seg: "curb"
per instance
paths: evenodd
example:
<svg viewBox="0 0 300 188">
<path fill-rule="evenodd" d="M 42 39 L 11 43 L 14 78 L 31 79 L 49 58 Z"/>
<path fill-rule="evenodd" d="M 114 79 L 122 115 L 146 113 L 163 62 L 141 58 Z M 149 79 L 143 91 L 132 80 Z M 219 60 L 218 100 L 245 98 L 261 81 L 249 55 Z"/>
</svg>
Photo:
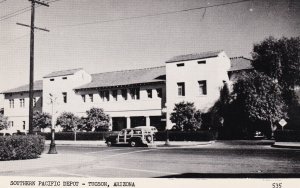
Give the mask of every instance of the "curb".
<svg viewBox="0 0 300 188">
<path fill-rule="evenodd" d="M 280 148 L 295 149 L 300 149 L 300 144 L 299 146 L 287 145 L 274 144 L 270 146 L 276 148 Z"/>
<path fill-rule="evenodd" d="M 163 143 L 156 144 L 150 145 L 147 146 L 150 148 L 162 148 L 160 149 L 167 148 L 184 148 L 197 147 L 201 146 L 208 145 L 215 143 L 215 141 L 207 141 L 207 142 L 189 143 L 184 143 L 182 144 L 171 142 L 170 145 L 166 145 Z M 88 144 L 82 143 L 55 143 L 56 146 L 60 146 L 81 147 L 88 147 L 92 148 L 101 147 L 106 147 L 106 144 L 104 143 L 93 144 L 87 143 Z M 47 147 L 49 144 L 49 143 L 45 143 Z"/>
</svg>

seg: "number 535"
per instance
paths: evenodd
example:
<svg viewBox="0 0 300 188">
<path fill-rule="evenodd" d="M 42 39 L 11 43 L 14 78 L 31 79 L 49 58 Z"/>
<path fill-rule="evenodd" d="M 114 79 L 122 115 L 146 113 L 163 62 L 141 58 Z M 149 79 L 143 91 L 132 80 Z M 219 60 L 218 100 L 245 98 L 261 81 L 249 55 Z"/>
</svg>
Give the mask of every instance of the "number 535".
<svg viewBox="0 0 300 188">
<path fill-rule="evenodd" d="M 282 183 L 272 183 L 272 188 L 282 188 Z"/>
</svg>

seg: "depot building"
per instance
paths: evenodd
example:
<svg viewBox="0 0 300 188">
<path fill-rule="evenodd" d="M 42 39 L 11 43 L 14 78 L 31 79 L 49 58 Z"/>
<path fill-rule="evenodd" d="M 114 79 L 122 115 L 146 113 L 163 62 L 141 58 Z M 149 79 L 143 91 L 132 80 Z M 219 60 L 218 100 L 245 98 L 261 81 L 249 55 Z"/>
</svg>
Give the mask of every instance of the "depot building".
<svg viewBox="0 0 300 188">
<path fill-rule="evenodd" d="M 190 102 L 194 102 L 195 107 L 205 113 L 218 99 L 220 94 L 220 90 L 225 83 L 232 84 L 238 75 L 242 72 L 251 70 L 251 60 L 243 57 L 229 58 L 224 51 L 212 51 L 193 54 L 176 56 L 166 61 L 165 66 L 91 74 L 80 68 L 76 69 L 56 71 L 44 76 L 43 79 L 34 82 L 34 109 L 42 112 L 46 112 L 53 115 L 54 120 L 63 112 L 71 112 L 79 116 L 85 116 L 87 110 L 93 107 L 101 108 L 110 116 L 111 130 L 116 131 L 126 128 L 141 126 L 154 126 L 159 130 L 171 129 L 173 125 L 169 119 L 170 115 L 176 103 L 184 101 Z M 10 129 L 28 131 L 29 107 L 29 85 L 25 85 L 2 92 L 4 95 L 4 116 L 8 117 Z"/>
</svg>

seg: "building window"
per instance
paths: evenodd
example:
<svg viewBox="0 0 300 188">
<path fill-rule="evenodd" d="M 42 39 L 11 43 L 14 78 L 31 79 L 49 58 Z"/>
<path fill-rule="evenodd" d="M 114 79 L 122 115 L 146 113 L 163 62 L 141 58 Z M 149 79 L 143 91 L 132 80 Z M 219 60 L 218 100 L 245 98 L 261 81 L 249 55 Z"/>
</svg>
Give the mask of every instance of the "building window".
<svg viewBox="0 0 300 188">
<path fill-rule="evenodd" d="M 177 67 L 183 67 L 184 65 L 184 63 L 181 63 L 177 64 Z"/>
<path fill-rule="evenodd" d="M 67 92 L 64 92 L 62 93 L 63 97 L 63 102 L 66 103 L 67 103 Z"/>
<path fill-rule="evenodd" d="M 9 127 L 13 127 L 14 126 L 14 122 L 12 121 L 8 121 L 8 125 Z"/>
<path fill-rule="evenodd" d="M 36 107 L 37 102 L 36 98 L 33 98 L 33 107 Z"/>
<path fill-rule="evenodd" d="M 157 92 L 157 96 L 158 98 L 162 98 L 162 89 L 161 88 L 157 88 L 156 90 Z"/>
<path fill-rule="evenodd" d="M 112 94 L 114 102 L 115 101 L 117 101 L 118 90 L 112 90 Z"/>
<path fill-rule="evenodd" d="M 202 95 L 207 95 L 207 87 L 206 80 L 201 80 L 203 81 L 198 81 L 199 89 L 199 94 Z"/>
<path fill-rule="evenodd" d="M 85 104 L 86 101 L 86 95 L 81 95 L 82 99 Z"/>
<path fill-rule="evenodd" d="M 66 77 L 62 77 L 63 80 L 66 80 L 68 78 Z"/>
<path fill-rule="evenodd" d="M 93 94 L 89 94 L 89 98 L 90 102 L 93 102 Z"/>
<path fill-rule="evenodd" d="M 23 108 L 25 107 L 25 99 L 20 99 L 20 107 Z"/>
<path fill-rule="evenodd" d="M 152 98 L 152 89 L 147 89 L 147 94 L 148 98 Z"/>
<path fill-rule="evenodd" d="M 25 130 L 26 126 L 26 122 L 24 120 L 23 122 L 23 130 Z"/>
<path fill-rule="evenodd" d="M 125 100 L 127 100 L 127 89 L 123 89 L 121 90 L 122 96 L 122 98 Z"/>
<path fill-rule="evenodd" d="M 201 60 L 203 61 L 198 61 L 198 64 L 206 64 L 206 60 Z"/>
<path fill-rule="evenodd" d="M 183 82 L 179 82 L 178 84 L 177 82 L 178 88 L 178 96 L 185 96 L 185 83 Z"/>
<path fill-rule="evenodd" d="M 14 108 L 14 99 L 10 99 L 9 102 L 9 104 L 10 108 Z"/>
<path fill-rule="evenodd" d="M 132 88 L 131 87 L 130 92 L 131 99 L 136 100 L 140 99 L 140 88 Z"/>
<path fill-rule="evenodd" d="M 54 78 L 53 78 L 51 79 L 50 80 L 50 81 L 54 81 Z"/>
<path fill-rule="evenodd" d="M 109 101 L 109 91 L 107 90 L 103 91 L 100 91 L 99 93 L 100 97 L 103 102 L 105 101 Z"/>
<path fill-rule="evenodd" d="M 105 90 L 107 91 L 104 91 L 104 97 L 106 101 L 109 101 L 110 99 L 109 90 Z"/>
</svg>

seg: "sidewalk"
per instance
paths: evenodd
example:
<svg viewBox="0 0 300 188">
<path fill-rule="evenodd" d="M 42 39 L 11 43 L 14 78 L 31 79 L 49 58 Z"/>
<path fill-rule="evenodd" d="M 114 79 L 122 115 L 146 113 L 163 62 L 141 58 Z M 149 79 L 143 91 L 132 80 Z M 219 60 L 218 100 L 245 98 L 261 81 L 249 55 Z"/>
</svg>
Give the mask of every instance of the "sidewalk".
<svg viewBox="0 0 300 188">
<path fill-rule="evenodd" d="M 275 142 L 272 146 L 272 147 L 283 148 L 299 149 L 300 149 L 300 142 Z"/>
<path fill-rule="evenodd" d="M 44 169 L 67 165 L 78 164 L 83 161 L 82 160 L 82 155 L 74 154 L 60 154 L 60 153 L 53 155 L 55 154 L 47 154 L 45 149 L 44 153 L 38 158 L 36 159 L 19 160 L 1 161 L 0 164 L 0 175 L 5 175 L 5 172 L 9 172 L 22 171 L 36 169 Z M 95 157 L 86 155 L 84 158 L 85 161 L 91 161 L 95 159 Z M 68 160 L 63 160 L 63 159 L 67 159 Z"/>
</svg>

